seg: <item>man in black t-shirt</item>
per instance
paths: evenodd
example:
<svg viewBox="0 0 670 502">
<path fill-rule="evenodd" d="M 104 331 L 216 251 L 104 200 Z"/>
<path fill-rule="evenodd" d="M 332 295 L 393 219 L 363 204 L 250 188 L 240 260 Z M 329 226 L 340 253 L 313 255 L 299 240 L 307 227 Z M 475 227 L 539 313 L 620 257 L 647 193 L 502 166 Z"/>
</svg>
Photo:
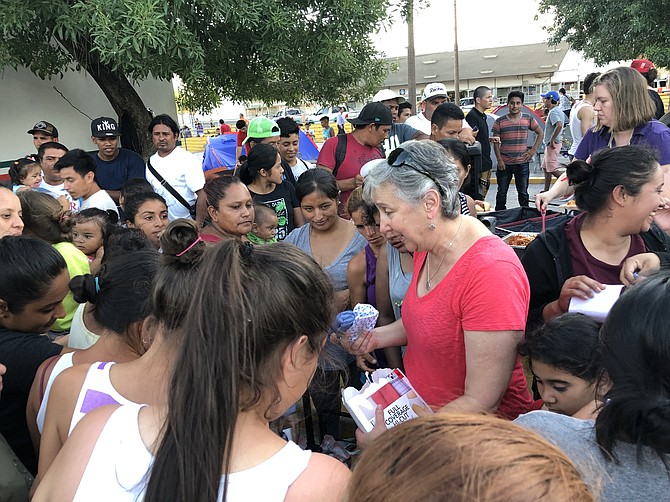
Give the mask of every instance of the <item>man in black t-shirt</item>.
<svg viewBox="0 0 670 502">
<path fill-rule="evenodd" d="M 493 106 L 493 101 L 492 91 L 487 86 L 479 86 L 474 90 L 475 106 L 465 117 L 467 122 L 472 128 L 476 138 L 481 145 L 482 168 L 481 181 L 480 179 L 482 197 L 484 200 L 490 186 L 491 173 L 492 165 L 488 123 L 485 111 Z"/>
</svg>

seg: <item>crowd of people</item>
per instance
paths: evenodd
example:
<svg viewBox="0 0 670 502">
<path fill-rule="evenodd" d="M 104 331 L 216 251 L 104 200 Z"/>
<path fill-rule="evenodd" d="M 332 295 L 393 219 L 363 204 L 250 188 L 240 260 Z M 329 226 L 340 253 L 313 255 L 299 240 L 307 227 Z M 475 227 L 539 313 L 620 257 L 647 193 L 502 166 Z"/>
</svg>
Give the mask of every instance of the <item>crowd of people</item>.
<svg viewBox="0 0 670 502">
<path fill-rule="evenodd" d="M 565 175 L 535 201 L 542 210 L 565 185 L 574 189 L 578 214 L 548 228 L 529 244 L 523 258 L 479 221 L 473 198 L 462 191 L 474 175 L 479 196 L 489 188 L 491 164 L 474 173 L 468 146 L 478 140 L 485 155 L 498 157 L 498 178 L 506 190 L 515 175 L 521 204 L 526 206 L 528 161 L 547 137 L 549 150 L 558 142 L 563 119 L 542 125 L 523 111 L 524 93 L 514 90 L 508 97 L 509 113 L 488 129 L 485 112 L 493 100 L 490 88 L 476 89 L 476 107 L 465 116 L 440 83 L 426 85 L 418 114 L 390 89 L 380 90 L 351 122 L 352 133 L 330 131 L 314 167 L 299 157 L 299 126 L 290 118 L 244 120 L 238 169 L 206 178 L 195 156 L 177 146 L 180 128 L 169 115 L 156 115 L 147 129 L 157 151 L 147 159 L 121 147 L 118 123 L 103 116 L 90 123 L 94 152 L 63 146 L 53 125 L 42 120 L 30 130 L 37 153 L 19 160 L 11 167 L 12 189 L 0 187 L 0 406 L 0 500 L 238 501 L 243 500 L 491 500 L 602 501 L 663 499 L 670 486 L 670 316 L 663 303 L 670 300 L 669 272 L 661 269 L 670 261 L 669 207 L 665 184 L 670 158 L 670 129 L 653 118 L 655 106 L 637 69 L 619 68 L 587 78 L 584 105 L 575 104 L 570 118 L 583 136 Z M 341 388 L 361 385 L 361 370 L 400 368 L 433 412 L 387 430 L 380 406 L 372 433 L 356 432 L 361 455 L 352 470 L 334 457 L 301 448 L 301 433 L 291 442 L 269 424 L 300 412 L 310 421 L 312 402 L 320 435 L 344 440 Z M 379 310 L 377 325 L 354 340 L 333 331 L 334 316 L 358 304 L 370 304 Z M 627 286 L 603 323 L 570 311 L 572 299 L 587 300 L 616 285 Z M 561 111 L 561 95 L 545 94 L 546 109 Z M 527 145 L 528 130 L 537 132 L 535 144 Z M 497 210 L 506 207 L 499 193 Z"/>
</svg>

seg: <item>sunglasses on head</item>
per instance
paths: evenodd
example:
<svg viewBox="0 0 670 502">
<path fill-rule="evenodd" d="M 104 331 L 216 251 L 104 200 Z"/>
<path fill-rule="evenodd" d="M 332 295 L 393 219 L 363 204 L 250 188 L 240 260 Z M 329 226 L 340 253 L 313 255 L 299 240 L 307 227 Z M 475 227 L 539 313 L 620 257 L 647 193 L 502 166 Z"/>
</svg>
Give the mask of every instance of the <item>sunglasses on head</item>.
<svg viewBox="0 0 670 502">
<path fill-rule="evenodd" d="M 397 148 L 389 154 L 387 161 L 390 166 L 395 167 L 407 167 L 424 176 L 431 180 L 435 185 L 441 197 L 446 199 L 446 195 L 442 186 L 435 177 L 425 170 L 419 168 L 406 161 L 411 159 L 410 153 L 402 148 Z"/>
</svg>

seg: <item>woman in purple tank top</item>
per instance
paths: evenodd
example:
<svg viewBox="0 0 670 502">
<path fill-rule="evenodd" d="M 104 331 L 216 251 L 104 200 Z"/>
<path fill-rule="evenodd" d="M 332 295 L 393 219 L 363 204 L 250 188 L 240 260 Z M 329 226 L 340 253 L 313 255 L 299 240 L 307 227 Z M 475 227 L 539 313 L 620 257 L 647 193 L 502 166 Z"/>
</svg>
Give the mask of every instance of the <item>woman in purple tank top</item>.
<svg viewBox="0 0 670 502">
<path fill-rule="evenodd" d="M 347 282 L 350 293 L 351 305 L 354 306 L 358 303 L 366 303 L 376 307 L 376 276 L 377 258 L 382 247 L 386 242 L 385 236 L 380 232 L 379 223 L 379 212 L 375 205 L 367 205 L 362 196 L 362 188 L 359 187 L 352 192 L 347 204 L 347 209 L 357 230 L 368 242 L 365 248 L 352 258 L 347 267 Z M 397 367 L 400 361 L 389 354 L 388 358 L 384 350 L 379 350 L 374 353 L 380 367 Z M 359 367 L 363 361 L 358 360 Z M 365 364 L 361 367 L 365 370 Z"/>
</svg>

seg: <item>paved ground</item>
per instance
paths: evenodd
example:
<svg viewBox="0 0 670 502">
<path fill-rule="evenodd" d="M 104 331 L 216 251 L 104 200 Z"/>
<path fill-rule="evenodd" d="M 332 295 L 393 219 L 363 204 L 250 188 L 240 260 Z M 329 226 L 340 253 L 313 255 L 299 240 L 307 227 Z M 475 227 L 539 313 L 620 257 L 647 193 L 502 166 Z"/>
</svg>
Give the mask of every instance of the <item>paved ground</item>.
<svg viewBox="0 0 670 502">
<path fill-rule="evenodd" d="M 536 160 L 530 164 L 530 170 L 531 182 L 528 189 L 530 202 L 530 206 L 534 206 L 534 196 L 544 188 L 544 174 Z M 519 207 L 517 191 L 513 180 L 511 181 L 507 196 L 507 209 Z M 497 192 L 497 185 L 493 182 L 485 199 L 487 202 L 491 203 L 492 208 L 495 208 L 495 200 Z M 558 161 L 564 164 L 567 162 L 567 159 Z"/>
</svg>

